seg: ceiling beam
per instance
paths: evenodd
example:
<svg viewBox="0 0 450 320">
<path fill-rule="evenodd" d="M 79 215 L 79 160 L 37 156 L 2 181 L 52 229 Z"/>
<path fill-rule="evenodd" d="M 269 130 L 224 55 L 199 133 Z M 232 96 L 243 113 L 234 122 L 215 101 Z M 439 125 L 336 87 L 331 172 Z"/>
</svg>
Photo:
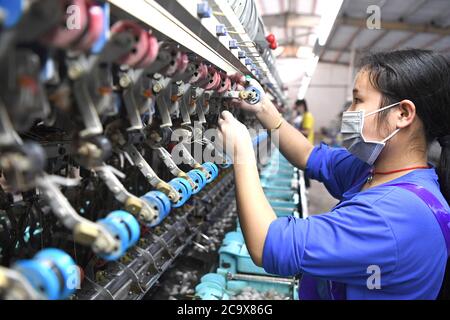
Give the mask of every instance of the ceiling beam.
<svg viewBox="0 0 450 320">
<path fill-rule="evenodd" d="M 437 26 L 445 27 L 448 26 L 448 22 L 447 24 L 446 21 L 450 15 L 450 9 L 442 11 L 441 11 L 435 16 L 431 19 L 431 24 Z"/>
<path fill-rule="evenodd" d="M 350 53 L 351 51 L 349 47 L 348 49 L 348 47 L 344 49 L 345 48 L 330 47 L 329 45 L 327 48 L 327 51 L 331 52 L 335 51 L 334 52 L 342 51 L 344 53 Z"/>
<path fill-rule="evenodd" d="M 278 27 L 282 28 L 284 27 L 293 28 L 310 27 L 317 26 L 320 22 L 320 16 L 312 14 L 301 14 L 290 12 L 286 12 L 278 14 L 271 14 L 262 16 L 266 26 Z M 415 24 L 399 21 L 382 21 L 382 29 L 392 31 L 408 31 L 416 33 L 429 33 L 443 35 L 450 35 L 450 27 L 441 27 L 431 24 Z M 367 28 L 367 21 L 363 18 L 354 18 L 346 16 L 338 17 L 337 24 L 345 26 L 351 26 L 363 28 Z M 405 15 L 403 19 L 407 19 Z"/>
<path fill-rule="evenodd" d="M 414 5 L 409 8 L 400 18 L 399 21 L 403 22 L 404 21 L 408 20 L 409 17 L 413 15 L 426 4 L 429 0 L 421 0 Z"/>
<path fill-rule="evenodd" d="M 347 11 L 350 6 L 351 0 L 345 0 L 342 5 L 340 11 L 342 15 L 346 15 Z"/>
<path fill-rule="evenodd" d="M 409 34 L 401 40 L 394 45 L 390 50 L 396 50 L 400 48 L 406 43 L 412 39 L 417 36 L 417 33 L 412 33 L 410 34 Z"/>
<path fill-rule="evenodd" d="M 450 35 L 450 28 L 443 28 L 435 26 L 428 24 L 413 24 L 404 22 L 394 21 L 382 21 L 381 28 L 387 31 L 407 31 L 415 33 L 429 33 L 443 35 Z M 366 19 L 355 18 L 347 17 L 342 17 L 338 19 L 338 24 L 345 26 L 350 26 L 362 28 L 367 28 Z"/>
<path fill-rule="evenodd" d="M 439 42 L 445 38 L 447 37 L 443 35 L 438 35 L 426 43 L 420 48 L 423 49 L 428 49 Z"/>
<path fill-rule="evenodd" d="M 301 43 L 297 41 L 296 40 L 308 37 L 314 34 L 309 28 L 308 32 L 297 34 L 293 37 L 288 39 L 283 39 L 278 42 L 280 46 L 291 45 L 304 45 L 304 43 Z"/>
<path fill-rule="evenodd" d="M 336 63 L 339 61 L 343 54 L 346 49 L 350 48 L 352 44 L 356 38 L 360 33 L 361 32 L 361 28 L 357 28 L 357 29 L 350 38 L 343 46 L 339 51 L 334 60 L 335 64 Z"/>
<path fill-rule="evenodd" d="M 321 59 L 320 62 L 321 63 L 335 64 L 336 65 L 348 66 L 351 64 L 344 62 L 336 62 L 333 60 L 327 60 Z"/>
<path fill-rule="evenodd" d="M 390 31 L 389 30 L 385 30 L 373 40 L 367 45 L 364 47 L 367 49 L 369 49 L 376 46 L 376 44 L 382 40 Z"/>
<path fill-rule="evenodd" d="M 335 26 L 332 31 L 329 37 L 328 38 L 327 42 L 323 48 L 322 48 L 319 56 L 319 60 L 322 60 L 323 57 L 326 51 L 327 51 L 331 41 L 329 40 L 333 39 L 335 35 L 339 29 L 339 25 L 335 25 Z M 318 45 L 318 43 L 316 40 L 316 45 Z M 316 48 L 315 49 L 316 51 Z"/>
<path fill-rule="evenodd" d="M 288 22 L 286 19 L 284 22 L 284 25 L 282 26 L 284 30 L 284 39 L 288 39 L 289 37 L 289 32 L 287 24 Z M 285 3 L 285 1 L 283 0 L 278 0 L 280 9 L 280 12 L 286 12 Z M 289 2 L 288 5 L 289 7 Z"/>
<path fill-rule="evenodd" d="M 422 46 L 421 45 L 421 49 L 433 49 L 429 47 L 431 47 L 436 44 L 440 41 L 446 38 L 446 36 L 442 36 L 440 35 L 435 37 L 434 37 L 428 42 Z M 349 53 L 351 52 L 350 48 L 345 48 L 332 47 L 328 46 L 326 50 L 329 51 L 341 51 L 344 53 Z M 371 48 L 368 46 L 364 48 L 357 48 L 357 50 L 363 51 L 369 49 L 367 48 Z M 299 43 L 295 43 L 294 41 L 294 45 L 300 45 Z M 375 40 L 374 43 L 376 42 Z"/>
<path fill-rule="evenodd" d="M 320 15 L 306 14 L 300 14 L 292 12 L 283 12 L 285 13 L 263 15 L 264 24 L 267 26 L 283 28 L 285 27 L 290 28 L 313 27 L 317 26 L 320 22 Z"/>
</svg>

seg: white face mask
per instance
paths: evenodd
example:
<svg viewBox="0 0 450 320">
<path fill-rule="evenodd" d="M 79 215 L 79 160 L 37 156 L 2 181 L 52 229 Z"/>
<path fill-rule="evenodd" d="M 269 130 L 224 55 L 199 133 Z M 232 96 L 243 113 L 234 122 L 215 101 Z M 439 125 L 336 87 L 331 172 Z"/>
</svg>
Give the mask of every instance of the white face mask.
<svg viewBox="0 0 450 320">
<path fill-rule="evenodd" d="M 364 119 L 369 116 L 401 104 L 399 102 L 366 114 L 364 110 L 358 111 L 350 111 L 344 112 L 342 118 L 341 133 L 343 137 L 343 146 L 350 152 L 361 160 L 372 166 L 385 146 L 387 141 L 400 131 L 400 129 L 395 130 L 395 131 L 382 141 L 369 141 L 364 138 L 363 133 Z"/>
</svg>

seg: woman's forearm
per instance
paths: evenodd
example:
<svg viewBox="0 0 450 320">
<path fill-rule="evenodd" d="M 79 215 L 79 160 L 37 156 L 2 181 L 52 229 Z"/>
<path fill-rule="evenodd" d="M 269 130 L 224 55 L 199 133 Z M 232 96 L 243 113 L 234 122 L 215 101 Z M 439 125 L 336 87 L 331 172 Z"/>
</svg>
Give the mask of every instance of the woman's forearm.
<svg viewBox="0 0 450 320">
<path fill-rule="evenodd" d="M 255 160 L 250 163 L 240 164 L 234 164 L 237 207 L 239 214 L 240 223 L 242 228 L 247 248 L 255 264 L 261 266 L 264 245 L 267 233 L 270 225 L 276 218 L 275 214 L 264 194 L 259 177 Z"/>
<path fill-rule="evenodd" d="M 281 152 L 286 158 L 290 162 L 297 167 L 303 170 L 305 169 L 309 156 L 313 150 L 313 146 L 303 134 L 291 125 L 285 121 L 284 121 L 280 128 L 275 133 L 275 138 L 279 137 L 279 148 Z M 265 99 L 261 109 L 256 115 L 258 119 L 266 129 L 273 129 L 276 125 L 281 117 L 275 106 L 271 103 L 269 99 Z"/>
<path fill-rule="evenodd" d="M 274 213 L 264 194 L 259 177 L 256 158 L 251 137 L 245 125 L 236 120 L 230 112 L 224 111 L 218 121 L 221 139 L 225 146 L 227 155 L 232 158 L 235 178 L 236 199 L 240 222 L 243 233 L 248 250 L 254 262 L 258 265 L 262 265 L 262 256 L 267 233 L 270 225 L 277 217 Z"/>
</svg>

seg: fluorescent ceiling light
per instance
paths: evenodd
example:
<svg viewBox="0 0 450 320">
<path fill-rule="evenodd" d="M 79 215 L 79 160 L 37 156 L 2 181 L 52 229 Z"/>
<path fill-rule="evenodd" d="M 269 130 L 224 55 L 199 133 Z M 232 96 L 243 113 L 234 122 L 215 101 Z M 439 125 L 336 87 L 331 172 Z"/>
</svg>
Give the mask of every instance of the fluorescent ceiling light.
<svg viewBox="0 0 450 320">
<path fill-rule="evenodd" d="M 324 46 L 326 43 L 341 7 L 343 3 L 343 0 L 327 0 L 327 6 L 324 11 L 322 15 L 320 24 L 318 28 L 318 41 L 319 45 Z"/>
<path fill-rule="evenodd" d="M 296 56 L 299 58 L 303 59 L 307 59 L 311 57 L 313 52 L 313 48 L 308 46 L 300 46 L 297 51 Z"/>
<path fill-rule="evenodd" d="M 310 77 L 312 77 L 313 76 L 318 64 L 320 56 L 312 56 L 309 60 L 305 68 L 306 75 Z"/>
<path fill-rule="evenodd" d="M 311 82 L 313 76 L 317 67 L 319 60 L 319 56 L 312 56 L 305 67 L 305 74 L 301 81 L 301 85 L 299 89 L 297 98 L 300 99 L 304 99 Z"/>
<path fill-rule="evenodd" d="M 308 76 L 305 76 L 302 80 L 302 82 L 298 92 L 297 99 L 299 99 L 300 100 L 305 98 L 307 91 L 311 82 L 312 78 Z"/>
</svg>

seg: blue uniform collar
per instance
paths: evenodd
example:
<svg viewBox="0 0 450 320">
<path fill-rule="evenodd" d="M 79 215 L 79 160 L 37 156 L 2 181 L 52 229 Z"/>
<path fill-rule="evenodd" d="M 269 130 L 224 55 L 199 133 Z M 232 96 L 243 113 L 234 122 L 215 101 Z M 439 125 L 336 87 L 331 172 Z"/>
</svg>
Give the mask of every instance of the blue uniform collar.
<svg viewBox="0 0 450 320">
<path fill-rule="evenodd" d="M 431 167 L 428 169 L 418 169 L 411 172 L 405 175 L 393 180 L 377 186 L 363 191 L 361 189 L 371 175 L 372 167 L 370 167 L 364 171 L 363 175 L 359 178 L 353 186 L 342 195 L 342 199 L 339 203 L 349 200 L 355 196 L 355 195 L 363 193 L 367 191 L 371 191 L 374 188 L 379 188 L 385 185 L 395 183 L 407 181 L 413 179 L 418 175 L 422 176 L 424 178 L 433 179 L 437 183 L 438 179 L 435 167 L 431 162 L 427 164 Z"/>
</svg>

